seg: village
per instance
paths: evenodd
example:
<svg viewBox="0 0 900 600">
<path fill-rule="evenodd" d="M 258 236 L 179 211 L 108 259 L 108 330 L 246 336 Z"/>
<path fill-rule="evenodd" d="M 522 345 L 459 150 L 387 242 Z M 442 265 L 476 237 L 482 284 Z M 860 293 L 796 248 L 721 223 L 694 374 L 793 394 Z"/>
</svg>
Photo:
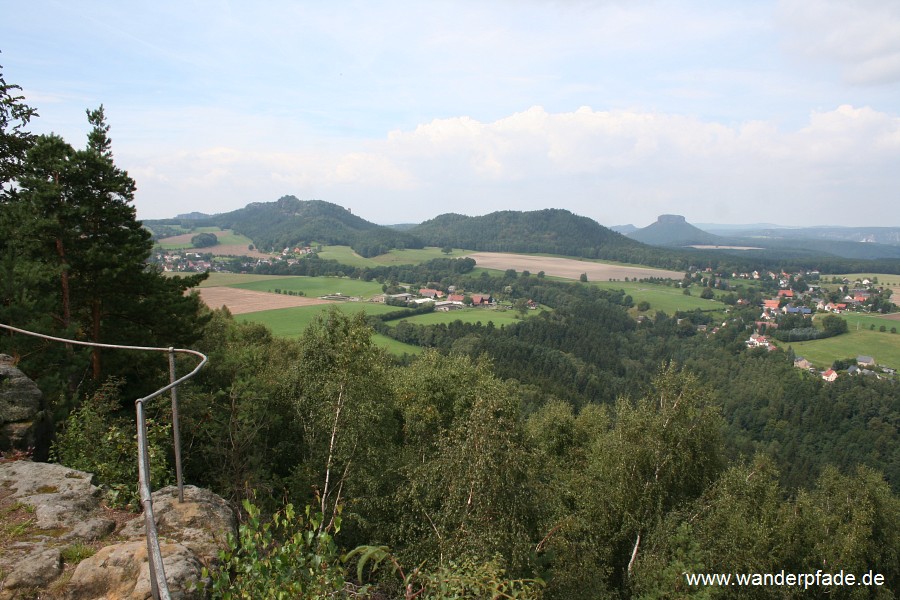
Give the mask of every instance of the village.
<svg viewBox="0 0 900 600">
<path fill-rule="evenodd" d="M 846 324 L 835 332 L 821 331 L 814 328 L 813 321 L 818 318 L 828 319 L 830 315 L 870 313 L 890 306 L 891 289 L 878 285 L 877 279 L 860 278 L 852 281 L 847 278 L 832 278 L 831 285 L 810 284 L 796 285 L 810 275 L 818 282 L 819 272 L 789 275 L 770 273 L 765 274 L 769 279 L 778 281 L 778 290 L 762 301 L 762 311 L 745 343 L 748 349 L 777 350 L 776 337 L 779 330 L 788 330 L 788 334 L 779 336 L 781 344 L 825 337 L 846 332 Z M 874 357 L 866 355 L 858 355 L 853 359 L 849 359 L 824 370 L 819 370 L 808 360 L 801 356 L 795 356 L 793 362 L 795 367 L 820 376 L 824 381 L 833 382 L 840 376 L 872 376 L 880 379 L 894 376 L 896 369 L 877 364 Z M 760 279 L 759 272 L 734 274 L 741 279 Z M 837 323 L 832 316 L 829 322 Z M 896 333 L 896 328 L 892 328 L 891 333 Z"/>
</svg>

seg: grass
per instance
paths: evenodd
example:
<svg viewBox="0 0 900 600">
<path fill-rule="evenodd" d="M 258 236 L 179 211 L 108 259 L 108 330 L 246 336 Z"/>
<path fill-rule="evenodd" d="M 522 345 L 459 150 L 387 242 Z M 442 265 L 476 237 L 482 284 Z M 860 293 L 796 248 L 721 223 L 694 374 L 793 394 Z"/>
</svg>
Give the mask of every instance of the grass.
<svg viewBox="0 0 900 600">
<path fill-rule="evenodd" d="M 403 343 L 381 334 L 374 334 L 372 340 L 376 345 L 384 349 L 391 354 L 398 356 L 405 354 L 415 355 L 421 353 L 425 350 L 418 346 Z"/>
<path fill-rule="evenodd" d="M 782 342 L 781 346 L 791 346 L 797 356 L 803 356 L 819 368 L 823 369 L 829 367 L 837 359 L 855 358 L 860 355 L 872 356 L 879 364 L 900 370 L 900 334 L 884 333 L 861 328 L 858 332 L 852 325 L 848 333 L 820 340 L 790 343 Z M 894 321 L 896 327 L 898 322 Z"/>
<path fill-rule="evenodd" d="M 200 227 L 189 233 L 191 233 L 195 235 L 199 233 L 214 233 L 218 239 L 220 245 L 242 245 L 247 246 L 253 242 L 246 236 L 236 234 L 231 230 L 222 230 L 216 227 Z M 215 246 L 204 248 L 193 248 L 189 241 L 187 243 L 166 241 L 172 238 L 166 238 L 159 241 L 157 245 L 165 250 L 177 250 L 181 249 L 190 250 L 195 250 L 202 253 L 210 252 L 215 254 Z"/>
<path fill-rule="evenodd" d="M 486 325 L 490 320 L 496 326 L 516 323 L 522 320 L 517 312 L 510 309 L 504 310 L 476 308 L 468 308 L 449 312 L 434 312 L 403 319 L 411 324 L 423 325 L 448 324 L 457 321 L 468 323 L 481 323 Z M 533 316 L 543 311 L 527 311 L 526 318 Z M 402 320 L 396 320 L 388 322 L 391 327 L 397 324 Z"/>
<path fill-rule="evenodd" d="M 249 283 L 284 279 L 287 277 L 276 275 L 263 275 L 243 274 L 225 273 L 211 272 L 206 280 L 202 282 L 199 287 L 226 287 Z M 181 275 L 176 273 L 172 274 L 166 273 L 168 275 Z"/>
<path fill-rule="evenodd" d="M 282 290 L 301 291 L 308 297 L 317 297 L 330 294 L 341 293 L 348 296 L 370 297 L 382 293 L 381 283 L 335 277 L 310 277 L 296 276 L 294 277 L 280 277 L 276 279 L 246 281 L 242 283 L 230 284 L 230 287 L 266 292 L 273 291 L 277 288 Z"/>
<path fill-rule="evenodd" d="M 333 307 L 347 314 L 362 312 L 369 314 L 381 314 L 397 310 L 396 307 L 375 303 L 351 302 L 335 304 L 320 305 L 263 311 L 234 316 L 239 321 L 265 324 L 276 336 L 297 339 L 303 332 L 319 315 Z M 382 335 L 376 333 L 372 339 L 375 344 L 396 355 L 421 353 L 422 349 L 418 347 L 402 343 Z"/>
<path fill-rule="evenodd" d="M 91 546 L 81 543 L 77 543 L 63 549 L 61 552 L 61 556 L 64 562 L 70 564 L 78 564 L 83 560 L 92 556 L 96 553 L 96 549 Z"/>
<path fill-rule="evenodd" d="M 641 301 L 646 301 L 650 303 L 650 308 L 648 312 L 651 316 L 659 310 L 671 315 L 678 311 L 709 310 L 724 310 L 727 305 L 716 299 L 706 300 L 699 297 L 702 288 L 695 287 L 691 288 L 692 296 L 684 295 L 682 288 L 657 284 L 613 281 L 609 282 L 600 281 L 591 283 L 597 287 L 614 290 L 624 290 L 626 294 L 632 296 L 635 304 Z"/>
<path fill-rule="evenodd" d="M 35 523 L 35 519 L 29 519 L 11 524 L 5 527 L 4 536 L 10 539 L 15 539 L 20 538 L 30 531 Z"/>
<path fill-rule="evenodd" d="M 716 310 L 725 311 L 726 305 L 717 299 L 726 293 L 720 290 L 714 290 L 716 299 L 706 300 L 699 297 L 702 288 L 695 286 L 691 287 L 691 296 L 684 295 L 683 288 L 651 283 L 647 283 L 616 281 L 592 281 L 588 284 L 604 289 L 617 290 L 623 290 L 627 295 L 631 295 L 635 304 L 643 300 L 649 301 L 651 308 L 645 314 L 652 316 L 659 310 L 671 315 L 678 311 L 709 310 Z M 472 272 L 473 277 L 485 272 L 492 276 L 502 276 L 504 271 L 477 267 Z M 547 276 L 547 280 L 572 283 L 573 279 Z"/>
<path fill-rule="evenodd" d="M 840 279 L 846 278 L 852 282 L 856 280 L 862 280 L 867 278 L 871 280 L 874 278 L 878 279 L 878 285 L 900 286 L 900 275 L 895 274 L 873 273 L 846 273 L 844 274 L 820 274 L 820 281 L 823 283 L 830 283 L 832 277 L 836 277 Z"/>
<path fill-rule="evenodd" d="M 293 338 L 299 337 L 309 324 L 313 322 L 321 313 L 326 312 L 333 307 L 347 314 L 355 314 L 359 312 L 365 312 L 369 314 L 381 314 L 397 310 L 397 308 L 377 303 L 357 302 L 346 302 L 342 303 L 326 304 L 276 309 L 244 314 L 234 316 L 241 321 L 252 322 L 264 324 L 272 330 L 274 334 L 282 337 Z"/>
<path fill-rule="evenodd" d="M 323 250 L 317 253 L 320 258 L 334 260 L 346 265 L 357 267 L 369 267 L 416 264 L 422 263 L 437 258 L 461 258 L 473 251 L 456 249 L 450 254 L 444 254 L 439 247 L 428 247 L 421 249 L 394 249 L 385 254 L 370 258 L 365 258 L 359 255 L 348 246 L 323 246 Z"/>
<path fill-rule="evenodd" d="M 378 265 L 373 259 L 363 257 L 356 253 L 348 246 L 323 246 L 322 251 L 316 253 L 319 258 L 325 260 L 335 260 L 342 264 L 355 267 L 373 267 Z"/>
<path fill-rule="evenodd" d="M 460 258 L 472 253 L 474 251 L 461 249 L 454 249 L 449 255 L 442 252 L 441 248 L 435 247 L 427 247 L 422 249 L 418 249 L 392 250 L 386 254 L 375 257 L 371 259 L 375 264 L 382 265 L 394 265 L 417 264 L 438 258 Z"/>
</svg>

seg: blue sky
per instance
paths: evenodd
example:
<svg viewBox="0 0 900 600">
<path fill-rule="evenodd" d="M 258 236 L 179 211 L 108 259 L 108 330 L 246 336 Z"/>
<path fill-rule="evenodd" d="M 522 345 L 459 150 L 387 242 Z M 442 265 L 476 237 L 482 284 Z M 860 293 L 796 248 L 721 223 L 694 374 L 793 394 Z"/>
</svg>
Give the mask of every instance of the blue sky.
<svg viewBox="0 0 900 600">
<path fill-rule="evenodd" d="M 607 225 L 647 225 L 662 213 L 684 214 L 691 222 L 874 225 L 900 226 L 900 3 L 893 0 L 795 0 L 739 2 L 526 0 L 401 2 L 62 2 L 0 0 L 0 59 L 7 82 L 20 84 L 28 101 L 42 115 L 31 124 L 36 133 L 56 132 L 80 147 L 88 130 L 84 109 L 105 105 L 116 159 L 138 182 L 135 204 L 140 219 L 164 218 L 188 211 L 222 212 L 289 194 L 335 202 L 376 223 L 419 222 L 447 212 L 475 215 L 496 211 L 562 207 Z"/>
</svg>

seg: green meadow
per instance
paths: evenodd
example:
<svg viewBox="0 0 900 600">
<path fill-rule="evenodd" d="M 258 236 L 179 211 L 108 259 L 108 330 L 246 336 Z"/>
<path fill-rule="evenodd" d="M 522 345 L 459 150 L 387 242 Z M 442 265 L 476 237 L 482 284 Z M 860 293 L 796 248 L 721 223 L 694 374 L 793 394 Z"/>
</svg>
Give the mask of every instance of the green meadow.
<svg viewBox="0 0 900 600">
<path fill-rule="evenodd" d="M 436 247 L 428 247 L 421 249 L 394 249 L 385 254 L 370 258 L 365 258 L 356 253 L 348 246 L 323 246 L 322 251 L 316 253 L 323 259 L 335 260 L 345 265 L 357 267 L 369 267 L 416 264 L 422 263 L 437 258 L 457 258 L 465 256 L 472 252 L 467 250 L 454 249 L 452 253 L 448 254 L 443 253 L 441 249 Z"/>
<path fill-rule="evenodd" d="M 617 281 L 609 282 L 600 281 L 591 283 L 599 288 L 618 290 L 624 290 L 626 294 L 631 295 L 636 305 L 639 301 L 646 301 L 650 303 L 650 314 L 661 311 L 671 315 L 678 311 L 709 310 L 724 310 L 727 306 L 717 299 L 706 300 L 699 297 L 702 288 L 692 287 L 690 296 L 684 294 L 682 288 L 656 284 Z"/>
<path fill-rule="evenodd" d="M 661 311 L 671 315 L 678 311 L 709 310 L 718 310 L 723 311 L 728 307 L 718 299 L 726 292 L 715 290 L 716 298 L 708 300 L 698 297 L 702 289 L 695 286 L 691 288 L 691 296 L 684 295 L 683 288 L 659 284 L 617 281 L 593 281 L 588 284 L 605 289 L 622 290 L 633 298 L 635 304 L 643 300 L 648 301 L 651 306 L 648 312 L 651 316 L 657 311 Z M 476 267 L 472 273 L 475 277 L 484 271 L 492 276 L 502 276 L 504 272 L 499 270 Z M 546 276 L 549 280 L 573 283 L 572 279 L 550 276 Z"/>
<path fill-rule="evenodd" d="M 832 276 L 841 279 L 845 278 L 852 282 L 858 280 L 868 279 L 872 280 L 877 277 L 878 285 L 893 286 L 900 286 L 900 275 L 895 274 L 873 273 L 847 273 L 843 274 L 821 274 L 820 278 L 823 283 L 830 283 Z"/>
<path fill-rule="evenodd" d="M 285 279 L 287 277 L 276 275 L 263 275 L 243 274 L 225 273 L 211 272 L 206 280 L 202 281 L 199 287 L 235 287 L 241 284 L 254 282 L 269 281 Z"/>
<path fill-rule="evenodd" d="M 344 265 L 356 267 L 370 267 L 377 266 L 377 263 L 372 259 L 362 257 L 355 252 L 348 246 L 327 246 L 323 245 L 322 250 L 317 252 L 318 257 L 324 260 L 334 260 Z"/>
<path fill-rule="evenodd" d="M 212 233 L 216 235 L 220 245 L 242 245 L 247 246 L 253 242 L 246 236 L 236 234 L 231 230 L 222 230 L 216 227 L 199 227 L 188 233 L 195 235 L 201 233 Z M 157 245 L 165 250 L 194 249 L 189 241 L 185 242 L 176 242 L 161 240 Z M 209 252 L 215 254 L 215 246 L 211 246 L 206 248 L 201 248 L 195 249 L 199 252 Z"/>
<path fill-rule="evenodd" d="M 298 338 L 310 323 L 329 309 L 334 308 L 346 314 L 355 314 L 361 312 L 368 314 L 381 314 L 397 310 L 397 308 L 376 303 L 352 302 L 339 303 L 271 310 L 245 314 L 234 316 L 237 321 L 265 324 L 277 337 Z M 375 334 L 372 339 L 376 344 L 396 355 L 420 353 L 422 349 L 411 345 L 405 344 L 379 334 Z"/>
<path fill-rule="evenodd" d="M 417 264 L 438 258 L 460 258 L 472 253 L 471 250 L 454 249 L 450 254 L 443 253 L 441 249 L 437 247 L 428 247 L 421 249 L 392 250 L 385 254 L 370 259 L 377 264 L 387 266 L 394 265 Z"/>
<path fill-rule="evenodd" d="M 900 334 L 891 334 L 889 325 L 886 332 L 872 331 L 866 328 L 855 329 L 855 324 L 851 324 L 850 332 L 830 338 L 805 342 L 797 342 L 789 344 L 797 356 L 802 356 L 806 358 L 820 369 L 826 369 L 837 359 L 855 358 L 860 355 L 872 356 L 879 364 L 900 370 Z M 900 328 L 900 321 L 892 321 L 894 327 Z M 786 348 L 786 342 L 779 345 Z"/>
<path fill-rule="evenodd" d="M 306 297 L 316 297 L 339 293 L 347 296 L 370 297 L 382 293 L 382 284 L 373 281 L 369 282 L 342 277 L 321 277 L 284 276 L 275 278 L 253 281 L 247 281 L 228 285 L 232 287 L 265 292 L 272 292 L 276 289 L 303 293 Z"/>
<path fill-rule="evenodd" d="M 516 311 L 509 309 L 468 308 L 447 312 L 434 312 L 403 319 L 413 324 L 422 325 L 448 324 L 457 321 L 468 323 L 481 323 L 485 325 L 490 321 L 497 327 L 518 322 L 523 320 Z M 528 310 L 525 319 L 538 314 L 543 310 Z M 401 320 L 395 320 L 387 323 L 391 326 L 398 324 Z"/>
</svg>

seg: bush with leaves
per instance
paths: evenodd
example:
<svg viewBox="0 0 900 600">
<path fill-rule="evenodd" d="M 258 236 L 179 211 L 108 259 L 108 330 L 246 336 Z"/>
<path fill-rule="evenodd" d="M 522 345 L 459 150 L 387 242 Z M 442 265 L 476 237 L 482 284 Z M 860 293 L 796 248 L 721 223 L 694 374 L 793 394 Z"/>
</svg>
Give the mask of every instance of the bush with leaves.
<svg viewBox="0 0 900 600">
<path fill-rule="evenodd" d="M 57 462 L 71 468 L 93 473 L 106 491 L 108 504 L 115 507 L 139 507 L 136 426 L 134 419 L 119 416 L 121 380 L 111 378 L 82 403 L 66 420 L 51 449 L 51 457 Z M 172 482 L 171 470 L 167 459 L 171 436 L 171 426 L 148 417 L 147 426 L 151 486 L 156 489 Z"/>
<path fill-rule="evenodd" d="M 344 571 L 337 546 L 329 529 L 324 526 L 323 514 L 312 512 L 308 505 L 304 513 L 298 514 L 290 503 L 274 514 L 269 522 L 262 522 L 259 509 L 246 499 L 243 504 L 248 520 L 240 526 L 238 536 L 228 535 L 228 549 L 220 553 L 220 567 L 210 574 L 204 567 L 203 578 L 211 577 L 209 588 L 212 599 L 263 599 L 340 597 L 344 595 Z M 340 529 L 340 517 L 335 517 L 332 532 L 337 533 Z"/>
<path fill-rule="evenodd" d="M 386 546 L 360 546 L 344 556 L 345 563 L 357 557 L 357 577 L 362 582 L 366 567 L 371 566 L 372 575 L 384 564 L 389 563 L 394 573 L 401 581 L 404 600 L 499 599 L 537 600 L 542 597 L 544 583 L 538 579 L 511 579 L 507 577 L 500 555 L 484 562 L 472 559 L 464 559 L 458 562 L 448 561 L 431 570 L 426 569 L 424 564 L 407 572 Z M 358 591 L 365 594 L 372 591 L 367 585 Z"/>
</svg>

